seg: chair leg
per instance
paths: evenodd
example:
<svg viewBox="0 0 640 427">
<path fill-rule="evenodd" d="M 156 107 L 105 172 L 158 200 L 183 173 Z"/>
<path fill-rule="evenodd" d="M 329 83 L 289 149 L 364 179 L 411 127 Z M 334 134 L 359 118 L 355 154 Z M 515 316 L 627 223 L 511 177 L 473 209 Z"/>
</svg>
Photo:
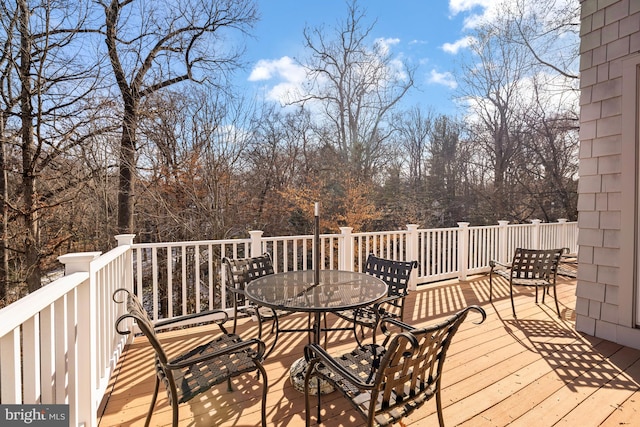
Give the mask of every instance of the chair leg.
<svg viewBox="0 0 640 427">
<path fill-rule="evenodd" d="M 237 307 L 237 303 L 234 304 L 233 321 L 233 328 L 232 333 L 235 334 L 236 334 L 237 324 L 238 312 Z"/>
<path fill-rule="evenodd" d="M 325 350 L 327 348 L 328 340 L 327 314 L 326 312 L 324 313 L 323 314 L 324 328 L 325 332 L 324 337 L 324 346 Z"/>
<path fill-rule="evenodd" d="M 439 427 L 444 427 L 444 421 L 443 417 L 442 406 L 440 388 L 440 382 L 438 379 L 438 384 L 436 390 L 436 404 L 439 423 Z"/>
<path fill-rule="evenodd" d="M 156 402 L 159 389 L 160 381 L 157 375 L 156 374 L 156 379 L 155 384 L 154 391 L 145 423 L 145 427 L 149 427 L 150 423 L 151 415 L 152 417 L 154 407 Z"/>
<path fill-rule="evenodd" d="M 358 325 L 356 322 L 353 322 L 353 333 L 356 340 L 357 344 L 358 347 L 362 347 L 362 343 L 364 339 L 364 331 L 362 325 L 360 325 L 361 330 L 362 338 L 359 338 L 357 329 Z"/>
<path fill-rule="evenodd" d="M 264 368 L 261 364 L 257 366 L 259 371 L 262 374 L 263 380 L 262 403 L 261 401 L 261 421 L 262 427 L 266 427 L 266 407 L 268 388 L 268 384 L 267 375 Z"/>
<path fill-rule="evenodd" d="M 178 427 L 178 402 L 174 400 L 174 402 L 172 402 L 173 416 L 172 426 L 174 427 Z"/>
<path fill-rule="evenodd" d="M 561 317 L 561 316 L 558 303 L 556 287 L 555 283 L 551 286 L 553 286 L 554 298 L 557 312 L 559 317 Z"/>
<path fill-rule="evenodd" d="M 489 300 L 491 303 L 492 299 L 492 272 L 491 271 L 489 277 L 490 291 Z"/>
<path fill-rule="evenodd" d="M 510 281 L 510 296 L 512 308 L 513 315 L 514 319 L 516 317 L 514 301 L 513 296 L 513 285 Z"/>
<path fill-rule="evenodd" d="M 270 354 L 273 350 L 274 350 L 278 340 L 279 334 L 279 322 L 278 317 L 274 315 L 273 325 L 272 326 L 272 330 L 275 334 L 273 343 L 265 353 L 263 359 L 265 361 Z M 261 339 L 261 331 L 262 329 L 260 325 L 260 330 L 259 339 Z"/>
</svg>

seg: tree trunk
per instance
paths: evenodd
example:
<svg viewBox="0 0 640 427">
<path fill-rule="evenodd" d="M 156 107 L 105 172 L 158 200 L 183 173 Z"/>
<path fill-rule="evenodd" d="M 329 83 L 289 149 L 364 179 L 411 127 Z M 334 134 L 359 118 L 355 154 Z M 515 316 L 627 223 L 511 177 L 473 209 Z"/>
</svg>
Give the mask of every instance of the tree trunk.
<svg viewBox="0 0 640 427">
<path fill-rule="evenodd" d="M 7 303 L 6 299 L 8 291 L 9 278 L 7 242 L 8 238 L 7 234 L 8 228 L 8 206 L 7 202 L 8 194 L 5 150 L 6 144 L 4 133 L 5 131 L 5 119 L 4 114 L 0 122 L 0 207 L 2 214 L 2 219 L 0 222 L 0 301 Z"/>
<path fill-rule="evenodd" d="M 119 185 L 118 196 L 118 232 L 124 234 L 129 233 L 133 233 L 134 229 L 134 174 L 136 166 L 135 152 L 136 146 L 137 106 L 132 102 L 133 105 L 125 105 L 123 123 L 123 131 L 121 140 L 120 151 Z"/>
<path fill-rule="evenodd" d="M 36 203 L 37 198 L 36 194 L 34 170 L 35 143 L 34 138 L 31 78 L 32 53 L 32 46 L 29 27 L 30 13 L 26 0 L 19 0 L 21 45 L 20 52 L 20 64 L 21 96 L 20 94 L 22 135 L 22 186 L 24 202 L 23 209 L 23 215 L 26 233 L 24 246 L 27 271 L 26 280 L 29 293 L 41 288 L 41 275 L 39 251 L 39 234 L 38 213 Z"/>
</svg>

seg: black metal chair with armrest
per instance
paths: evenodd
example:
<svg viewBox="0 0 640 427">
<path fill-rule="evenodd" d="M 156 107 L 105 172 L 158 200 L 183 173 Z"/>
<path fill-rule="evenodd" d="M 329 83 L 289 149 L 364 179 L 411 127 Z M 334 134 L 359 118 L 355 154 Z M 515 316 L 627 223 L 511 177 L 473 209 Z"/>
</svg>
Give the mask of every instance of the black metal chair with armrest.
<svg viewBox="0 0 640 427">
<path fill-rule="evenodd" d="M 320 345 L 310 344 L 305 347 L 305 357 L 309 364 L 305 376 L 305 395 L 306 425 L 309 426 L 311 422 L 309 386 L 315 381 L 326 380 L 345 396 L 356 410 L 367 420 L 366 426 L 387 426 L 396 423 L 435 396 L 440 427 L 444 425 L 440 387 L 444 361 L 451 341 L 470 310 L 478 311 L 482 317 L 478 324 L 486 319 L 486 312 L 480 306 L 470 306 L 439 323 L 421 328 L 417 328 L 395 319 L 390 318 L 382 319 L 379 325 L 386 336 L 382 345 L 372 344 L 357 347 L 352 351 L 339 357 L 330 356 Z M 317 421 L 321 421 L 321 398 L 318 392 Z M 402 332 L 392 334 L 390 327 L 399 327 Z"/>
<path fill-rule="evenodd" d="M 543 287 L 542 302 L 544 303 L 546 293 L 548 293 L 549 287 L 553 288 L 555 304 L 558 316 L 561 316 L 557 298 L 556 281 L 559 263 L 565 249 L 558 249 L 540 250 L 516 248 L 511 264 L 505 264 L 495 260 L 490 261 L 491 268 L 489 277 L 490 287 L 490 301 L 492 300 L 493 274 L 498 275 L 509 281 L 510 294 L 513 316 L 516 317 L 515 307 L 513 297 L 513 286 L 522 286 L 535 287 L 536 292 L 535 297 L 535 302 L 538 303 L 538 288 Z"/>
<path fill-rule="evenodd" d="M 361 335 L 364 339 L 364 328 L 370 328 L 375 332 L 378 323 L 385 318 L 397 318 L 404 322 L 404 301 L 408 293 L 408 285 L 413 267 L 417 267 L 417 261 L 399 261 L 382 258 L 370 254 L 367 259 L 364 272 L 384 281 L 388 287 L 387 297 L 372 306 L 367 306 L 352 310 L 339 311 L 334 314 L 351 323 L 351 328 L 325 328 L 325 330 L 345 330 L 352 329 L 358 344 L 362 344 L 357 332 L 357 327 L 361 327 Z M 374 332 L 372 339 L 374 344 L 376 338 Z"/>
<path fill-rule="evenodd" d="M 174 427 L 178 425 L 178 405 L 186 402 L 207 391 L 215 385 L 227 382 L 229 391 L 232 391 L 231 378 L 250 372 L 257 371 L 262 374 L 263 384 L 261 408 L 262 426 L 266 426 L 266 400 L 268 385 L 266 372 L 262 365 L 265 348 L 264 343 L 257 339 L 243 341 L 238 335 L 229 333 L 223 325 L 228 319 L 227 313 L 222 310 L 212 310 L 159 321 L 153 324 L 137 296 L 122 287 L 113 293 L 113 301 L 125 304 L 125 313 L 116 320 L 115 328 L 118 333 L 125 335 L 132 333 L 124 323 L 129 319 L 133 319 L 142 333 L 146 336 L 155 352 L 155 373 L 156 378 L 154 392 L 145 423 L 145 427 L 149 426 L 157 398 L 160 382 L 164 384 L 173 413 L 172 423 Z M 168 355 L 162 345 L 157 331 L 172 325 L 178 326 L 200 318 L 202 322 L 213 322 L 217 324 L 221 333 L 212 340 L 173 357 Z M 118 299 L 120 293 L 124 294 L 125 299 Z"/>
<path fill-rule="evenodd" d="M 299 329 L 280 329 L 279 319 L 292 313 L 291 311 L 283 310 L 278 310 L 267 307 L 255 305 L 246 297 L 245 290 L 246 285 L 253 280 L 268 275 L 274 274 L 274 268 L 270 254 L 266 253 L 256 257 L 234 259 L 223 257 L 223 261 L 226 271 L 225 286 L 232 299 L 233 309 L 233 333 L 236 333 L 238 313 L 243 313 L 253 318 L 258 321 L 258 339 L 262 339 L 263 322 L 272 322 L 272 332 L 275 333 L 273 342 L 265 354 L 265 359 L 275 349 L 280 332 L 299 332 Z M 309 327 L 303 331 L 310 331 Z"/>
</svg>

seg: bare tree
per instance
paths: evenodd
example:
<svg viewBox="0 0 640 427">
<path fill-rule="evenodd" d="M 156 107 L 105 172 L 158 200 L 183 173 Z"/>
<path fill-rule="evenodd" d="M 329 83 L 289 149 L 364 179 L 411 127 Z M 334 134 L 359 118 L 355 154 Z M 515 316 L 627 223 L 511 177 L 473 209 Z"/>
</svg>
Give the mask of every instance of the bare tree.
<svg viewBox="0 0 640 427">
<path fill-rule="evenodd" d="M 4 5 L 0 9 L 2 26 L 3 46 L 0 57 L 0 92 L 1 96 L 0 123 L 0 205 L 2 213 L 2 218 L 0 222 L 0 301 L 6 301 L 9 284 L 9 192 L 8 170 L 9 166 L 7 155 L 8 146 L 16 136 L 15 130 L 11 131 L 8 126 L 12 112 L 18 103 L 19 98 L 15 88 L 14 58 L 15 50 L 14 38 L 16 34 L 17 14 Z"/>
<path fill-rule="evenodd" d="M 477 30 L 475 40 L 470 46 L 473 56 L 467 65 L 463 66 L 460 75 L 462 96 L 468 103 L 472 113 L 468 121 L 472 140 L 483 149 L 492 166 L 493 176 L 493 189 L 490 199 L 490 205 L 497 219 L 508 218 L 511 212 L 510 204 L 514 197 L 508 193 L 513 189 L 509 181 L 509 175 L 514 159 L 521 149 L 522 142 L 520 138 L 522 125 L 521 114 L 525 110 L 523 89 L 527 73 L 531 66 L 527 59 L 527 53 L 523 48 L 505 43 L 496 36 L 497 29 L 487 26 Z"/>
<path fill-rule="evenodd" d="M 72 151 L 84 142 L 84 126 L 91 110 L 85 101 L 87 93 L 93 90 L 98 78 L 93 61 L 89 61 L 81 47 L 80 35 L 87 30 L 85 26 L 89 11 L 85 2 L 30 2 L 26 0 L 18 0 L 13 4 L 3 3 L 1 16 L 5 38 L 2 95 L 6 121 L 3 125 L 3 150 L 11 144 L 20 152 L 21 162 L 12 169 L 20 171 L 19 187 L 21 195 L 12 204 L 6 191 L 3 196 L 3 202 L 20 222 L 19 226 L 21 240 L 13 239 L 10 251 L 21 256 L 24 272 L 16 275 L 20 280 L 25 280 L 30 291 L 40 288 L 43 263 L 68 236 L 58 232 L 52 233 L 48 226 L 43 226 L 43 219 L 50 217 L 52 211 L 73 197 L 70 193 L 82 180 L 81 176 L 61 169 L 68 168 Z M 6 140 L 11 128 L 19 131 L 14 140 Z M 5 219 L 11 215 L 5 212 Z"/>
<path fill-rule="evenodd" d="M 579 78 L 577 71 L 579 54 L 580 4 L 573 0 L 540 0 L 533 2 L 526 0 L 509 1 L 502 4 L 500 18 L 494 25 L 500 27 L 507 23 L 514 26 L 514 30 L 503 33 L 506 42 L 523 46 L 527 49 L 532 57 L 533 61 L 552 74 L 557 74 L 574 81 Z"/>
<path fill-rule="evenodd" d="M 500 2 L 498 18 L 477 28 L 470 47 L 472 52 L 460 75 L 462 97 L 466 99 L 471 107 L 467 130 L 472 141 L 480 147 L 485 156 L 475 160 L 491 163 L 491 175 L 483 177 L 491 180 L 491 186 L 477 187 L 488 196 L 485 204 L 487 217 L 520 221 L 542 214 L 548 220 L 550 209 L 542 209 L 540 188 L 553 189 L 554 194 L 565 194 L 553 204 L 570 210 L 572 205 L 569 187 L 574 185 L 570 166 L 561 164 L 567 160 L 573 164 L 577 163 L 576 154 L 569 141 L 575 139 L 566 132 L 577 125 L 577 95 L 575 86 L 577 51 L 576 23 L 578 6 L 564 0 L 545 0 L 534 5 L 523 0 L 512 2 Z M 554 172 L 557 178 L 541 185 L 541 177 Z M 565 141 L 563 149 L 557 143 Z M 478 170 L 484 170 L 484 166 L 478 164 Z M 543 159 L 546 166 L 540 166 Z"/>
<path fill-rule="evenodd" d="M 304 29 L 305 43 L 310 52 L 310 58 L 302 63 L 310 78 L 310 83 L 300 101 L 306 104 L 312 101 L 322 112 L 331 136 L 327 143 L 334 147 L 340 159 L 347 164 L 355 177 L 366 180 L 372 176 L 375 165 L 384 160 L 385 146 L 393 129 L 387 123 L 394 108 L 413 85 L 413 70 L 398 61 L 393 61 L 389 41 L 381 39 L 371 40 L 374 24 L 365 25 L 365 12 L 359 8 L 355 0 L 348 4 L 347 20 L 333 30 L 328 39 L 325 28 Z"/>
<path fill-rule="evenodd" d="M 134 224 L 134 179 L 136 168 L 137 133 L 143 100 L 151 94 L 186 81 L 209 83 L 224 88 L 226 73 L 238 65 L 240 52 L 228 48 L 232 43 L 224 37 L 229 29 L 245 33 L 258 18 L 253 0 L 188 0 L 179 2 L 142 0 L 113 0 L 109 2 L 101 1 L 105 14 L 105 37 L 112 70 L 123 102 L 122 129 L 119 163 L 118 226 L 120 232 L 132 232 Z"/>
</svg>

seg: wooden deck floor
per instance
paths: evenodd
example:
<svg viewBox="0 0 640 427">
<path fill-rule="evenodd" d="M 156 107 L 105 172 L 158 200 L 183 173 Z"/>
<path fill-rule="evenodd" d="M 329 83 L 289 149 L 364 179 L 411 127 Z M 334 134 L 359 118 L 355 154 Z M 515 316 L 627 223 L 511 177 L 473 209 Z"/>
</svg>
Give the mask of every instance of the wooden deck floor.
<svg viewBox="0 0 640 427">
<path fill-rule="evenodd" d="M 533 426 L 600 426 L 638 425 L 640 406 L 640 351 L 577 333 L 574 328 L 575 280 L 559 279 L 558 289 L 562 318 L 558 318 L 551 298 L 547 298 L 546 305 L 534 303 L 532 291 L 523 290 L 516 295 L 517 320 L 512 317 L 507 284 L 501 280 L 494 289 L 493 303 L 488 302 L 488 276 L 479 276 L 468 281 L 443 284 L 411 293 L 406 320 L 417 325 L 431 323 L 470 304 L 480 304 L 488 313 L 487 321 L 480 325 L 472 324 L 479 317 L 474 313 L 470 314 L 451 344 L 443 377 L 443 409 L 446 426 Z M 154 384 L 149 346 L 140 338 L 125 351 L 110 386 L 100 423 L 101 427 L 143 425 Z M 235 392 L 228 393 L 224 384 L 205 394 L 196 402 L 183 404 L 180 408 L 181 426 L 258 426 L 260 416 L 260 382 L 251 374 L 235 380 Z M 283 334 L 276 350 L 265 363 L 269 384 L 267 416 L 269 426 L 304 426 L 304 398 L 289 383 L 288 370 L 293 361 L 301 356 L 306 339 L 305 334 Z M 324 420 L 328 426 L 359 426 L 363 422 L 337 392 L 323 397 Z M 433 400 L 405 420 L 406 425 L 417 427 L 438 424 Z M 350 350 L 355 344 L 346 332 L 333 332 L 327 347 L 333 354 Z M 171 413 L 162 389 L 151 425 L 170 425 Z M 256 332 L 255 323 L 243 322 L 241 335 L 249 337 Z M 208 337 L 201 332 L 189 336 L 189 347 Z M 306 323 L 306 317 L 287 317 L 302 327 Z M 175 339 L 173 333 L 167 334 L 167 342 Z"/>
</svg>

